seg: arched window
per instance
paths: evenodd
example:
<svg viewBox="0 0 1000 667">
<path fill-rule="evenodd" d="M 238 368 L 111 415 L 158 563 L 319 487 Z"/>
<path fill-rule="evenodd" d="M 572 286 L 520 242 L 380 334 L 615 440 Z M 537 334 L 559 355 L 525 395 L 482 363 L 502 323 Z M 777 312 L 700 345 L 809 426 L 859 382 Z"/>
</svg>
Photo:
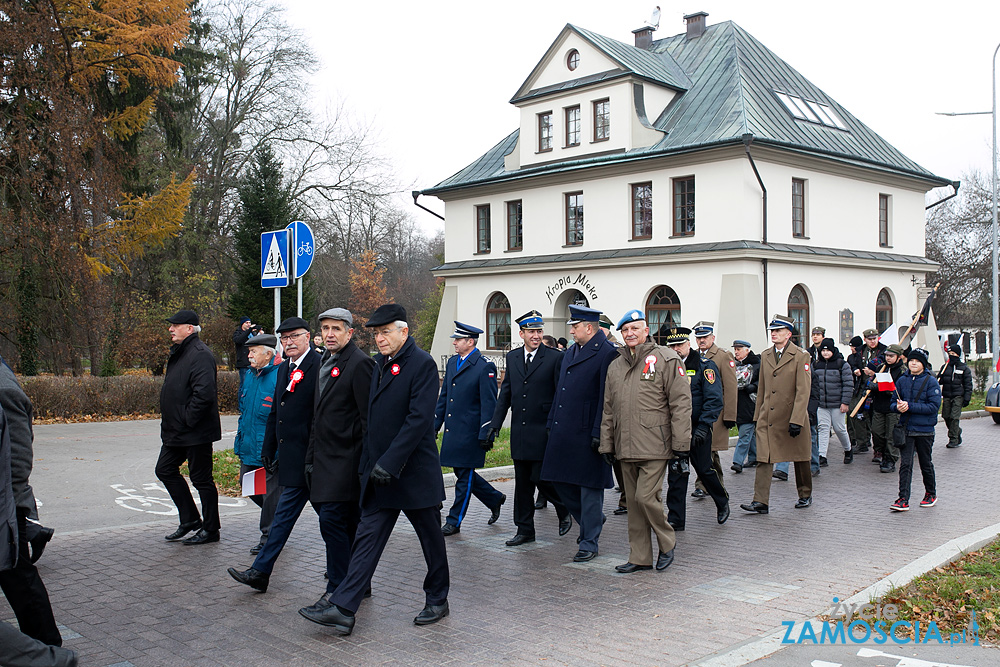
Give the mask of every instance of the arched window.
<svg viewBox="0 0 1000 667">
<path fill-rule="evenodd" d="M 509 301 L 503 293 L 498 292 L 493 295 L 488 302 L 486 314 L 487 334 L 487 349 L 501 350 L 509 348 L 511 343 L 511 311 Z"/>
<path fill-rule="evenodd" d="M 654 341 L 661 345 L 665 344 L 666 331 L 673 326 L 680 326 L 681 318 L 681 308 L 680 301 L 674 290 L 666 286 L 660 286 L 651 293 L 646 304 L 646 316 L 651 335 Z"/>
<path fill-rule="evenodd" d="M 887 289 L 882 289 L 879 293 L 876 301 L 875 312 L 875 327 L 880 334 L 890 327 L 893 323 L 893 309 L 891 297 Z"/>
<path fill-rule="evenodd" d="M 791 291 L 788 297 L 787 304 L 788 316 L 793 322 L 798 334 L 793 336 L 792 341 L 798 346 L 803 347 L 803 340 L 808 340 L 810 330 L 809 303 L 805 288 L 801 284 L 795 286 Z"/>
</svg>

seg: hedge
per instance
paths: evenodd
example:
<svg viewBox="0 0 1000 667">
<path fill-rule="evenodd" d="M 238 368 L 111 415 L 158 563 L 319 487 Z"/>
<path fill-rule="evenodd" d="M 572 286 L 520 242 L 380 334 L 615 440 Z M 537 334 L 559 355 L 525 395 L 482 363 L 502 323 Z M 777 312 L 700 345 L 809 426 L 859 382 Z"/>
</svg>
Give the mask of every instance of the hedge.
<svg viewBox="0 0 1000 667">
<path fill-rule="evenodd" d="M 32 401 L 36 417 L 44 419 L 69 419 L 82 416 L 107 417 L 159 414 L 159 397 L 163 381 L 163 376 L 141 375 L 125 375 L 108 377 L 75 377 L 43 376 L 19 378 L 26 393 Z M 238 374 L 234 371 L 219 371 L 218 376 L 219 408 L 223 412 L 235 412 L 237 407 Z"/>
</svg>

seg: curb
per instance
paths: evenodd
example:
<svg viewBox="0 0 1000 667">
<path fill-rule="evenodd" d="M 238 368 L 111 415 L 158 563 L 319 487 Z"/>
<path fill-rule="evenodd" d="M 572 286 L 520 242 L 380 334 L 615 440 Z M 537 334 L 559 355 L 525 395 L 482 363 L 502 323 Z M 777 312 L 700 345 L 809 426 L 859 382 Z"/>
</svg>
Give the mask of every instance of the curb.
<svg viewBox="0 0 1000 667">
<path fill-rule="evenodd" d="M 872 602 L 893 588 L 906 585 L 919 576 L 938 567 L 952 562 L 969 552 L 975 551 L 995 540 L 1000 532 L 1000 522 L 949 541 L 841 602 L 852 605 Z M 787 645 L 781 643 L 786 631 L 783 627 L 746 642 L 723 653 L 718 653 L 688 664 L 692 667 L 740 667 L 783 650 Z M 801 622 L 819 621 L 817 616 Z"/>
<path fill-rule="evenodd" d="M 499 479 L 509 479 L 514 477 L 514 466 L 511 465 L 478 469 L 476 471 L 485 481 L 495 481 Z M 455 486 L 456 476 L 452 473 L 443 473 L 444 485 L 447 489 Z"/>
</svg>

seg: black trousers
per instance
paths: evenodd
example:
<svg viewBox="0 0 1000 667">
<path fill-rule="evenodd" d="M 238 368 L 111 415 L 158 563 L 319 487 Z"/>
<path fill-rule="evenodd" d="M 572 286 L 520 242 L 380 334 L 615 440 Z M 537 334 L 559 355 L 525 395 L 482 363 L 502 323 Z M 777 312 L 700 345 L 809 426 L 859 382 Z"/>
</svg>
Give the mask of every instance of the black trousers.
<svg viewBox="0 0 1000 667">
<path fill-rule="evenodd" d="M 569 513 L 566 507 L 561 501 L 557 492 L 552 483 L 540 479 L 542 461 L 522 460 L 515 460 L 513 462 L 515 477 L 513 519 L 517 529 L 517 534 L 529 536 L 535 536 L 535 529 L 533 520 L 534 514 L 534 495 L 536 487 L 543 498 L 552 503 L 561 522 Z"/>
<path fill-rule="evenodd" d="M 47 592 L 35 566 L 30 562 L 26 529 L 27 508 L 17 507 L 17 520 L 19 540 L 19 552 L 17 561 L 13 569 L 0 572 L 0 586 L 17 619 L 22 633 L 46 644 L 58 647 L 62 645 L 62 638 L 56 625 Z"/>
<path fill-rule="evenodd" d="M 162 446 L 155 470 L 156 476 L 163 484 L 178 510 L 181 524 L 202 520 L 204 529 L 210 531 L 218 531 L 220 527 L 218 503 L 218 493 L 213 476 L 212 443 L 190 446 Z M 202 507 L 201 516 L 191 494 L 187 483 L 179 471 L 179 467 L 186 459 L 188 463 L 191 483 L 199 493 Z"/>
<path fill-rule="evenodd" d="M 366 591 L 370 588 L 370 582 L 401 511 L 405 514 L 416 532 L 428 570 L 423 585 L 427 604 L 436 605 L 442 604 L 447 600 L 450 583 L 449 569 L 444 538 L 441 529 L 441 511 L 439 506 L 403 510 L 377 507 L 374 502 L 374 493 L 369 489 L 361 506 L 361 516 L 346 576 L 331 597 L 333 603 L 350 612 L 356 612 Z"/>
<path fill-rule="evenodd" d="M 899 445 L 900 460 L 899 473 L 899 497 L 909 500 L 911 489 L 911 483 L 914 453 L 917 455 L 922 475 L 925 492 L 936 496 L 936 481 L 932 458 L 933 434 L 921 435 L 911 435 L 907 434 L 904 443 Z"/>
<path fill-rule="evenodd" d="M 715 502 L 717 507 L 721 508 L 728 503 L 728 495 L 720 480 L 718 475 L 714 468 L 710 441 L 696 447 L 692 445 L 690 452 L 689 465 L 695 472 L 698 479 Z M 667 497 L 668 522 L 676 528 L 684 528 L 686 519 L 686 508 L 688 480 L 690 473 L 681 473 L 675 472 L 674 467 L 668 464 L 667 478 L 668 482 Z"/>
<path fill-rule="evenodd" d="M 314 507 L 319 519 L 320 532 L 324 540 L 326 551 L 327 575 L 327 592 L 333 593 L 346 576 L 360 517 L 359 503 L 355 500 L 338 502 L 316 502 Z"/>
</svg>

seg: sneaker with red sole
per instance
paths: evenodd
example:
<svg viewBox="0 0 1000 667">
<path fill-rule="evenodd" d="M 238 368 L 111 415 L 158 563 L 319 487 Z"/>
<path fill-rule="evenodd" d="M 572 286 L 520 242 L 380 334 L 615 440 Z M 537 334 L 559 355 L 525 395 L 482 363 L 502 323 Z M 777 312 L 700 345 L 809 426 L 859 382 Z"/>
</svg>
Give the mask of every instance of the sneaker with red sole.
<svg viewBox="0 0 1000 667">
<path fill-rule="evenodd" d="M 920 502 L 920 507 L 932 507 L 936 504 L 937 500 L 936 496 L 929 493 L 925 493 L 924 499 Z"/>
<path fill-rule="evenodd" d="M 890 505 L 890 510 L 898 512 L 908 511 L 909 509 L 908 501 L 904 498 L 900 498 Z"/>
</svg>

